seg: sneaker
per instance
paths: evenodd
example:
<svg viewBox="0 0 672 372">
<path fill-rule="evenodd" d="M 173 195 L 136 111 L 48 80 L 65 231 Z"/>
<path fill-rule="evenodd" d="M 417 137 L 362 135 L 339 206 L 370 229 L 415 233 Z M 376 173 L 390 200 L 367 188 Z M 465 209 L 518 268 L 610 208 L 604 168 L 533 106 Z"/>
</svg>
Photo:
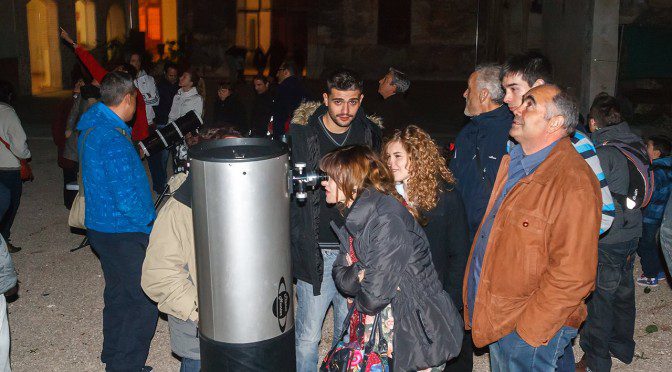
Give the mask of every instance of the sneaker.
<svg viewBox="0 0 672 372">
<path fill-rule="evenodd" d="M 636 281 L 638 285 L 643 286 L 654 287 L 658 286 L 658 281 L 660 280 L 656 277 L 650 278 L 646 277 L 642 274 Z"/>
<path fill-rule="evenodd" d="M 664 271 L 662 271 L 658 273 L 657 277 L 658 281 L 665 280 L 666 280 L 666 275 Z"/>
<path fill-rule="evenodd" d="M 8 242 L 7 244 L 7 248 L 9 253 L 16 253 L 20 251 L 21 251 L 22 248 L 17 246 L 15 246 L 11 243 Z"/>
</svg>

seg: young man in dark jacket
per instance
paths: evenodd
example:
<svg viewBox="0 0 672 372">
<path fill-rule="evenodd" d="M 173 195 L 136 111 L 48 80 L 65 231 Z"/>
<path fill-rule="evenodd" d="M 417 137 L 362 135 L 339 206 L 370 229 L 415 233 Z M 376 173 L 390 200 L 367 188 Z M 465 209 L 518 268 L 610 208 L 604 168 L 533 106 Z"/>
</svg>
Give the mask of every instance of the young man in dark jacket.
<svg viewBox="0 0 672 372">
<path fill-rule="evenodd" d="M 462 197 L 467 215 L 470 234 L 470 240 L 472 240 L 484 215 L 501 159 L 507 152 L 507 144 L 513 116 L 507 106 L 502 104 L 504 93 L 499 80 L 500 67 L 493 65 L 478 66 L 475 72 L 470 75 L 468 82 L 468 87 L 463 95 L 466 100 L 465 115 L 471 117 L 471 121 L 461 130 L 456 139 L 454 156 L 450 163 L 450 169 L 457 180 L 456 187 Z"/>
<path fill-rule="evenodd" d="M 179 88 L 178 83 L 178 73 L 177 66 L 171 63 L 164 64 L 164 77 L 160 79 L 157 85 L 157 89 L 159 96 L 159 104 L 153 107 L 155 116 L 154 121 L 155 126 L 160 129 L 164 127 L 168 124 L 168 115 L 171 109 L 174 97 L 177 93 Z M 159 194 L 163 192 L 167 181 L 167 166 L 169 150 L 165 149 L 160 152 L 148 157 L 148 164 L 152 180 L 152 187 L 155 193 Z"/>
<path fill-rule="evenodd" d="M 281 135 L 285 133 L 285 129 L 286 125 L 290 120 L 295 109 L 297 109 L 304 99 L 307 98 L 307 94 L 301 81 L 297 75 L 300 73 L 294 63 L 289 61 L 284 61 L 277 72 L 277 77 L 279 82 L 273 107 L 273 134 L 275 138 L 280 138 Z"/>
<path fill-rule="evenodd" d="M 598 266 L 596 288 L 588 302 L 588 316 L 581 332 L 580 344 L 585 353 L 575 370 L 610 371 L 613 356 L 627 364 L 633 360 L 635 343 L 633 339 L 635 316 L 635 303 L 633 270 L 635 255 L 642 232 L 642 214 L 640 208 L 630 209 L 616 196 L 627 194 L 630 181 L 628 160 L 620 150 L 605 143 L 612 141 L 643 144 L 641 138 L 631 132 L 627 123 L 622 120 L 620 106 L 615 98 L 602 93 L 596 97 L 590 110 L 590 126 L 592 140 L 597 146 L 597 153 L 609 187 L 615 199 L 616 213 L 615 218 L 609 231 L 601 236 L 598 246 Z"/>
<path fill-rule="evenodd" d="M 324 190 L 320 189 L 308 194 L 307 202 L 293 202 L 290 210 L 291 226 L 292 260 L 294 275 L 297 280 L 296 346 L 297 372 L 315 371 L 318 360 L 318 344 L 320 340 L 323 320 L 330 304 L 334 304 L 334 335 L 338 338 L 347 311 L 346 300 L 336 289 L 331 273 L 333 264 L 339 252 L 338 238 L 330 227 L 330 222 L 334 221 L 339 227 L 343 225 L 344 219 L 339 210 L 326 204 Z M 306 171 L 317 171 L 322 156 L 338 147 L 357 144 L 369 145 L 376 152 L 380 151 L 381 141 L 381 130 L 374 118 L 367 117 L 360 109 L 363 98 L 363 81 L 356 73 L 348 70 L 338 70 L 328 78 L 326 91 L 323 95 L 323 106 L 316 102 L 304 102 L 296 111 L 290 127 L 290 134 L 292 142 L 292 161 L 306 163 Z"/>
<path fill-rule="evenodd" d="M 269 88 L 270 85 L 268 79 L 263 75 L 257 75 L 253 80 L 253 84 L 256 95 L 254 99 L 250 116 L 250 120 L 249 129 L 252 136 L 265 136 L 268 130 L 268 126 L 273 113 L 273 97 Z"/>
</svg>

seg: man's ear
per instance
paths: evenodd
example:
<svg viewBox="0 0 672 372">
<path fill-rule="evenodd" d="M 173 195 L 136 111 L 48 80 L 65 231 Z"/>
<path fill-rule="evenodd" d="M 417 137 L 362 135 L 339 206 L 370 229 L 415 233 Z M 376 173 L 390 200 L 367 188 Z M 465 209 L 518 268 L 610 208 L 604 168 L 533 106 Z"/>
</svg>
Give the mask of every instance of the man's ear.
<svg viewBox="0 0 672 372">
<path fill-rule="evenodd" d="M 323 93 L 323 102 L 325 106 L 328 106 L 328 95 L 327 93 Z"/>
<path fill-rule="evenodd" d="M 546 82 L 542 79 L 537 79 L 533 84 L 531 87 L 532 88 L 540 86 L 546 84 Z"/>
<path fill-rule="evenodd" d="M 359 101 L 360 105 L 361 105 L 364 99 L 364 94 L 360 94 Z"/>
<path fill-rule="evenodd" d="M 482 89 L 479 94 L 479 101 L 482 103 L 484 103 L 487 99 L 489 95 L 489 91 L 486 89 Z"/>
<path fill-rule="evenodd" d="M 559 115 L 555 115 L 549 120 L 549 124 L 547 128 L 548 133 L 554 133 L 558 130 L 564 130 L 564 127 L 565 119 L 563 116 Z"/>
</svg>

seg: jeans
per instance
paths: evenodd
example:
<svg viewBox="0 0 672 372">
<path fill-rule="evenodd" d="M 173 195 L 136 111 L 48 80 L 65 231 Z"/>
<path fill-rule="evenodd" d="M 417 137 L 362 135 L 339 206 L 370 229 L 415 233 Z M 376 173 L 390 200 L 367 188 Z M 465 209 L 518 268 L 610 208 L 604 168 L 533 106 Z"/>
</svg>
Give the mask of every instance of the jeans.
<svg viewBox="0 0 672 372">
<path fill-rule="evenodd" d="M 147 160 L 152 180 L 152 188 L 156 194 L 160 195 L 164 191 L 167 181 L 167 166 L 169 154 L 169 150 L 165 149 L 160 152 L 154 154 L 148 157 Z"/>
<path fill-rule="evenodd" d="M 295 319 L 296 335 L 295 345 L 296 349 L 296 372 L 316 372 L 318 362 L 318 345 L 321 339 L 322 327 L 327 310 L 332 302 L 334 306 L 333 316 L 334 326 L 334 333 L 332 346 L 338 341 L 347 312 L 347 301 L 338 291 L 333 280 L 332 271 L 334 262 L 339 252 L 338 250 L 322 250 L 324 261 L 324 274 L 319 296 L 313 296 L 313 285 L 297 279 L 297 288 L 298 305 Z"/>
<path fill-rule="evenodd" d="M 657 233 L 660 226 L 653 224 L 643 223 L 642 237 L 639 241 L 637 252 L 641 258 L 641 262 L 643 273 L 647 278 L 657 277 L 660 272 L 664 270 L 662 269 L 661 256 L 657 237 Z"/>
<path fill-rule="evenodd" d="M 8 209 L 4 214 L 0 222 L 0 233 L 8 244 L 10 241 L 10 231 L 19 207 L 21 195 L 22 195 L 22 182 L 20 178 L 20 170 L 0 170 L 0 184 L 4 185 L 10 192 L 10 203 Z"/>
<path fill-rule="evenodd" d="M 570 339 L 570 341 L 565 348 L 563 355 L 558 359 L 556 372 L 575 372 L 575 363 L 576 363 L 573 351 L 573 345 Z"/>
<path fill-rule="evenodd" d="M 7 306 L 5 296 L 2 294 L 0 294 L 0 372 L 11 372 L 10 363 L 10 336 L 8 323 L 7 310 Z"/>
<path fill-rule="evenodd" d="M 99 256 L 105 280 L 103 320 L 103 349 L 101 355 L 101 361 L 106 364 L 106 371 L 139 371 L 145 364 L 158 319 L 158 308 L 144 293 L 140 283 L 142 266 L 148 241 L 150 235 L 142 233 L 104 233 L 88 229 L 87 235 L 94 250 Z"/>
<path fill-rule="evenodd" d="M 555 371 L 557 367 L 558 361 L 565 353 L 566 347 L 577 334 L 577 329 L 567 326 L 563 326 L 546 345 L 542 345 L 538 347 L 533 347 L 526 343 L 515 331 L 490 345 L 490 354 L 491 368 L 492 372 L 507 372 L 548 371 Z"/>
<path fill-rule="evenodd" d="M 595 290 L 587 300 L 588 314 L 587 319 L 581 332 L 580 345 L 585 353 L 587 365 L 594 372 L 610 371 L 612 363 L 611 355 L 628 364 L 633 360 L 635 344 L 633 338 L 636 312 L 633 271 L 635 254 L 638 244 L 638 238 L 630 241 L 616 244 L 598 244 L 598 269 Z"/>
<path fill-rule="evenodd" d="M 182 359 L 180 368 L 179 372 L 199 372 L 201 367 L 201 362 L 200 360 L 185 358 L 183 357 Z"/>
</svg>

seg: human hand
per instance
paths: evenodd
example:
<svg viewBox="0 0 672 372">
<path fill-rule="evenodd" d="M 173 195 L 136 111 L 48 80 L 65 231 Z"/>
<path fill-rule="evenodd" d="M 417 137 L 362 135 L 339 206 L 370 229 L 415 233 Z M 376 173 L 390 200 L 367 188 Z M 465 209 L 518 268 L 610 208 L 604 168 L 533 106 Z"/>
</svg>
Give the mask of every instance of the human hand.
<svg viewBox="0 0 672 372">
<path fill-rule="evenodd" d="M 346 257 L 346 262 L 348 266 L 351 266 L 353 263 L 351 258 L 349 254 L 347 254 Z"/>
<path fill-rule="evenodd" d="M 359 271 L 358 276 L 358 281 L 361 283 L 363 280 L 365 276 L 365 269 L 363 269 Z"/>
<path fill-rule="evenodd" d="M 61 31 L 59 36 L 69 44 L 73 45 L 75 44 L 74 42 L 67 32 L 61 27 L 59 27 Z"/>
<path fill-rule="evenodd" d="M 82 93 L 81 92 L 81 87 L 85 85 L 83 79 L 79 79 L 75 84 L 73 89 L 73 93 L 76 94 Z"/>
<path fill-rule="evenodd" d="M 71 137 L 72 133 L 72 130 L 66 130 L 65 133 L 65 137 L 66 139 Z"/>
</svg>

